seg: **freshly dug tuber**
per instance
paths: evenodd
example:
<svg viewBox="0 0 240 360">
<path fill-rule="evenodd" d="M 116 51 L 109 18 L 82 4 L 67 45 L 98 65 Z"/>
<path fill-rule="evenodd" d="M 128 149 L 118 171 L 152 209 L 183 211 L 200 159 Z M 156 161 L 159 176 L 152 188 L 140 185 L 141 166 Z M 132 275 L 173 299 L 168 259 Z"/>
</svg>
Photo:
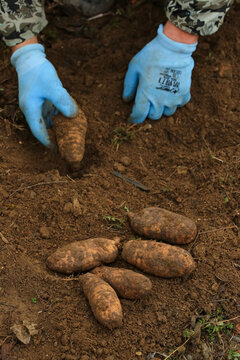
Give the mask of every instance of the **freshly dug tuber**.
<svg viewBox="0 0 240 360">
<path fill-rule="evenodd" d="M 196 266 L 194 261 L 192 257 L 189 252 L 181 248 L 171 245 L 154 241 L 148 240 L 131 240 L 124 244 L 122 254 L 122 258 L 129 263 L 133 265 L 147 273 L 166 278 L 179 277 L 189 274 L 194 270 Z"/>
<path fill-rule="evenodd" d="M 87 128 L 87 120 L 84 114 L 80 108 L 78 114 L 75 118 L 67 118 L 60 113 L 54 118 L 53 124 L 53 128 L 55 135 L 59 151 L 61 155 L 75 172 L 80 169 L 80 165 L 84 154 L 85 148 L 85 140 Z"/>
<path fill-rule="evenodd" d="M 184 216 L 161 208 L 155 207 L 150 207 L 142 210 L 137 213 L 130 212 L 128 215 L 130 222 L 131 227 L 133 231 L 142 236 L 152 239 L 161 240 L 173 244 L 186 244 L 191 242 L 195 238 L 197 233 L 197 229 L 196 225 L 194 221 Z"/>
<path fill-rule="evenodd" d="M 99 277 L 91 273 L 87 273 L 82 276 L 83 291 L 88 300 L 93 313 L 96 319 L 103 325 L 111 329 L 121 326 L 123 317 L 122 313 L 122 309 L 120 301 L 115 291 L 109 284 Z"/>
<path fill-rule="evenodd" d="M 90 272 L 100 277 L 112 286 L 118 295 L 120 297 L 128 299 L 138 299 L 148 295 L 152 287 L 152 284 L 150 279 L 143 275 L 135 272 L 131 270 L 120 268 L 116 268 L 104 266 L 99 267 L 94 269 Z"/>
<path fill-rule="evenodd" d="M 52 270 L 62 273 L 66 274 L 70 274 L 76 272 L 80 272 L 92 269 L 104 263 L 109 263 L 113 262 L 116 258 L 118 254 L 118 250 L 119 238 L 112 240 L 104 238 L 91 238 L 86 240 L 77 241 L 64 246 L 56 250 L 56 252 L 49 256 L 47 260 L 47 266 Z"/>
</svg>

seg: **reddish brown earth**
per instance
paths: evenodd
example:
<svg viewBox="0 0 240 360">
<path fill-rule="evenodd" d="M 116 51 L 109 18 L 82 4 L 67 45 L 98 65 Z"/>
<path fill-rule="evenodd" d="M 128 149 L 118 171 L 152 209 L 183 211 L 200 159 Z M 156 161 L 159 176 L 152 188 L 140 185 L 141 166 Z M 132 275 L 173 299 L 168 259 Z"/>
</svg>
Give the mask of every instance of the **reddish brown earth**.
<svg viewBox="0 0 240 360">
<path fill-rule="evenodd" d="M 155 36 L 158 24 L 165 20 L 163 9 L 152 2 L 142 2 L 133 7 L 121 0 L 116 6 L 117 16 L 108 16 L 91 22 L 82 29 L 80 15 L 75 12 L 69 16 L 60 6 L 50 3 L 47 9 L 49 25 L 41 35 L 49 58 L 55 65 L 65 87 L 72 93 L 87 116 L 88 124 L 85 154 L 80 172 L 73 175 L 57 154 L 42 147 L 31 134 L 18 108 L 16 74 L 9 62 L 10 51 L 1 44 L 0 75 L 0 138 L 0 341 L 2 360 L 62 360 L 123 360 L 146 359 L 149 353 L 159 352 L 158 358 L 163 359 L 188 339 L 185 335 L 191 334 L 200 316 L 211 324 L 218 315 L 235 327 L 228 330 L 223 326 L 213 341 L 203 326 L 201 334 L 190 340 L 170 359 L 228 359 L 228 355 L 240 349 L 240 344 L 231 337 L 239 336 L 240 310 L 240 240 L 239 236 L 240 218 L 240 132 L 239 128 L 240 108 L 239 96 L 240 82 L 240 52 L 239 5 L 234 6 L 227 16 L 224 24 L 216 34 L 200 39 L 198 49 L 194 55 L 196 64 L 193 74 L 191 102 L 171 117 L 164 117 L 158 121 L 145 121 L 141 126 L 128 126 L 127 120 L 132 104 L 124 104 L 121 98 L 124 76 L 130 58 Z M 153 283 L 153 289 L 147 298 L 139 300 L 121 300 L 124 318 L 122 327 L 111 331 L 96 321 L 84 296 L 78 278 L 54 274 L 46 268 L 46 258 L 60 246 L 89 237 L 120 237 L 122 243 L 134 237 L 127 220 L 126 209 L 136 211 L 149 206 L 158 206 L 187 216 L 197 222 L 198 236 L 192 243 L 183 247 L 191 252 L 197 264 L 196 270 L 188 278 L 166 279 L 149 276 Z M 18 341 L 10 327 L 24 322 L 34 323 L 38 331 L 27 346 Z M 114 176 L 114 168 L 150 188 L 148 193 Z M 120 255 L 113 266 L 135 268 L 123 262 Z M 111 222 L 112 216 L 120 220 Z"/>
</svg>

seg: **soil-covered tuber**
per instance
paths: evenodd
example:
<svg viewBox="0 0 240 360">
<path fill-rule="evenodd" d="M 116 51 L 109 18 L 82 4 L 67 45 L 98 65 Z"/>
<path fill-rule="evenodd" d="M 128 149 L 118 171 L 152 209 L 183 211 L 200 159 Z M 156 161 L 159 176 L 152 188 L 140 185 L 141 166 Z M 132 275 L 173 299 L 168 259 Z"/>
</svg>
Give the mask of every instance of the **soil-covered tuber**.
<svg viewBox="0 0 240 360">
<path fill-rule="evenodd" d="M 91 271 L 91 272 L 100 277 L 111 285 L 117 293 L 119 297 L 130 299 L 138 299 L 148 295 L 151 290 L 152 286 L 151 280 L 145 276 L 141 274 L 134 272 L 134 271 L 122 268 L 116 268 L 105 266 L 101 266 Z"/>
<path fill-rule="evenodd" d="M 184 216 L 161 208 L 155 207 L 150 207 L 142 210 L 136 213 L 130 212 L 128 215 L 130 222 L 132 230 L 141 236 L 152 239 L 161 240 L 173 244 L 186 244 L 191 242 L 195 238 L 197 233 L 197 229 L 196 225 L 194 221 Z"/>
<path fill-rule="evenodd" d="M 92 238 L 85 240 L 77 241 L 64 246 L 56 250 L 56 252 L 49 256 L 47 260 L 47 265 L 50 269 L 61 273 L 68 274 L 85 271 L 92 269 L 104 263 L 109 263 L 113 262 L 116 258 L 118 254 L 118 249 L 119 239 L 112 240 L 104 238 Z"/>
<path fill-rule="evenodd" d="M 60 113 L 54 118 L 53 125 L 53 129 L 55 133 L 56 140 L 60 154 L 70 166 L 72 170 L 76 171 L 80 169 L 81 162 L 84 155 L 85 147 L 85 140 L 87 128 L 87 120 L 83 111 L 79 108 L 78 115 L 74 118 L 66 118 Z"/>
<path fill-rule="evenodd" d="M 131 240 L 124 244 L 122 254 L 122 258 L 129 263 L 133 265 L 147 273 L 166 278 L 179 277 L 189 274 L 194 270 L 196 266 L 194 261 L 192 257 L 189 252 L 179 247 L 167 244 L 149 240 Z"/>
<path fill-rule="evenodd" d="M 115 291 L 109 284 L 99 277 L 90 273 L 88 273 L 84 275 L 83 274 L 82 279 L 83 291 L 88 300 L 93 313 L 96 319 L 103 325 L 111 329 L 121 326 L 123 317 L 122 313 L 122 309 L 120 301 Z"/>
</svg>

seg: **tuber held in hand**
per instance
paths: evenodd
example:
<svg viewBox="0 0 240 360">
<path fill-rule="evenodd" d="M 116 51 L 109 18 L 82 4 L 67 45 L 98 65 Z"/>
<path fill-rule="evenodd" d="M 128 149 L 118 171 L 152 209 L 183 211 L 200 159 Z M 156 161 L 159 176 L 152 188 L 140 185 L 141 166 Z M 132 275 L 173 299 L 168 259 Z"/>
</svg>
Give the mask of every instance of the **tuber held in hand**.
<svg viewBox="0 0 240 360">
<path fill-rule="evenodd" d="M 100 277 L 112 286 L 118 295 L 120 297 L 128 299 L 138 299 L 143 297 L 147 295 L 151 291 L 152 285 L 151 280 L 145 276 L 141 274 L 135 272 L 131 270 L 120 268 L 116 268 L 105 266 L 101 266 L 94 269 L 90 272 Z"/>
<path fill-rule="evenodd" d="M 78 115 L 74 118 L 68 118 L 64 116 L 60 113 L 55 116 L 53 123 L 53 128 L 55 135 L 59 151 L 61 155 L 75 172 L 80 169 L 80 164 L 84 155 L 85 147 L 85 140 L 87 128 L 87 120 L 84 114 L 81 109 L 78 109 Z"/>
<path fill-rule="evenodd" d="M 182 215 L 174 213 L 164 209 L 156 207 L 150 207 L 142 210 L 137 213 L 130 212 L 128 215 L 130 222 L 132 230 L 141 236 L 152 239 L 161 240 L 173 244 L 186 244 L 191 242 L 196 236 L 197 232 L 197 228 L 195 223 L 190 219 Z"/>
<path fill-rule="evenodd" d="M 143 271 L 147 273 L 166 278 L 179 277 L 189 274 L 194 270 L 196 266 L 194 261 L 192 257 L 189 252 L 181 248 L 171 245 L 154 241 L 148 240 L 131 240 L 123 245 L 122 258 L 127 262 L 135 266 Z"/>
<path fill-rule="evenodd" d="M 56 252 L 49 256 L 47 260 L 47 265 L 50 269 L 61 273 L 68 274 L 85 271 L 92 269 L 104 263 L 109 263 L 113 262 L 116 258 L 118 254 L 118 250 L 119 238 L 112 240 L 104 238 L 91 238 L 86 240 L 77 241 L 64 246 L 56 250 Z"/>
<path fill-rule="evenodd" d="M 87 273 L 82 276 L 83 291 L 88 300 L 93 313 L 96 319 L 103 325 L 111 329 L 121 326 L 123 317 L 122 313 L 122 309 L 120 301 L 116 293 L 112 287 L 106 282 L 99 277 L 91 273 Z"/>
</svg>

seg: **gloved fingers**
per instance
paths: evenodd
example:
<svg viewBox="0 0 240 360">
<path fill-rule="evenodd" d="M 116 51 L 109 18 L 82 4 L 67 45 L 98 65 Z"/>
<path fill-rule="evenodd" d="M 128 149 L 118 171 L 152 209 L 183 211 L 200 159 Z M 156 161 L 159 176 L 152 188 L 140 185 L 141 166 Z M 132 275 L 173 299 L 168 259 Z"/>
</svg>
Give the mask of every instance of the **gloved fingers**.
<svg viewBox="0 0 240 360">
<path fill-rule="evenodd" d="M 65 116 L 70 118 L 74 118 L 78 113 L 78 107 L 76 103 L 66 90 L 66 89 L 62 87 L 61 83 L 58 84 L 54 86 L 56 87 L 51 86 L 48 91 L 47 98 L 55 107 L 58 110 Z"/>
<path fill-rule="evenodd" d="M 45 100 L 42 107 L 42 117 L 44 120 L 47 128 L 51 128 L 53 126 L 53 122 L 52 119 L 58 114 L 58 110 L 56 108 L 49 100 Z"/>
<path fill-rule="evenodd" d="M 190 91 L 189 93 L 188 93 L 182 97 L 182 100 L 180 105 L 178 106 L 182 106 L 181 107 L 185 105 L 190 101 L 191 97 Z"/>
<path fill-rule="evenodd" d="M 133 107 L 132 112 L 128 120 L 131 123 L 141 123 L 145 120 L 148 115 L 150 106 L 150 104 L 147 98 L 138 90 L 135 100 L 135 103 Z"/>
<path fill-rule="evenodd" d="M 150 107 L 150 111 L 149 112 L 148 117 L 153 120 L 157 120 L 161 118 L 163 113 L 164 107 L 163 105 L 151 103 Z"/>
<path fill-rule="evenodd" d="M 169 107 L 165 106 L 164 109 L 163 114 L 166 116 L 170 116 L 174 114 L 177 109 L 177 106 Z"/>
<path fill-rule="evenodd" d="M 35 106 L 29 105 L 26 110 L 26 108 L 25 107 L 24 115 L 33 135 L 45 146 L 49 148 L 54 148 L 54 144 L 51 142 L 46 126 L 45 122 L 42 117 L 42 104 L 40 104 L 36 105 L 36 102 L 33 102 Z"/>
<path fill-rule="evenodd" d="M 133 100 L 134 97 L 136 92 L 139 79 L 139 77 L 134 65 L 130 64 L 124 80 L 124 85 L 123 94 L 122 96 L 124 101 L 128 102 L 132 100 Z"/>
</svg>

